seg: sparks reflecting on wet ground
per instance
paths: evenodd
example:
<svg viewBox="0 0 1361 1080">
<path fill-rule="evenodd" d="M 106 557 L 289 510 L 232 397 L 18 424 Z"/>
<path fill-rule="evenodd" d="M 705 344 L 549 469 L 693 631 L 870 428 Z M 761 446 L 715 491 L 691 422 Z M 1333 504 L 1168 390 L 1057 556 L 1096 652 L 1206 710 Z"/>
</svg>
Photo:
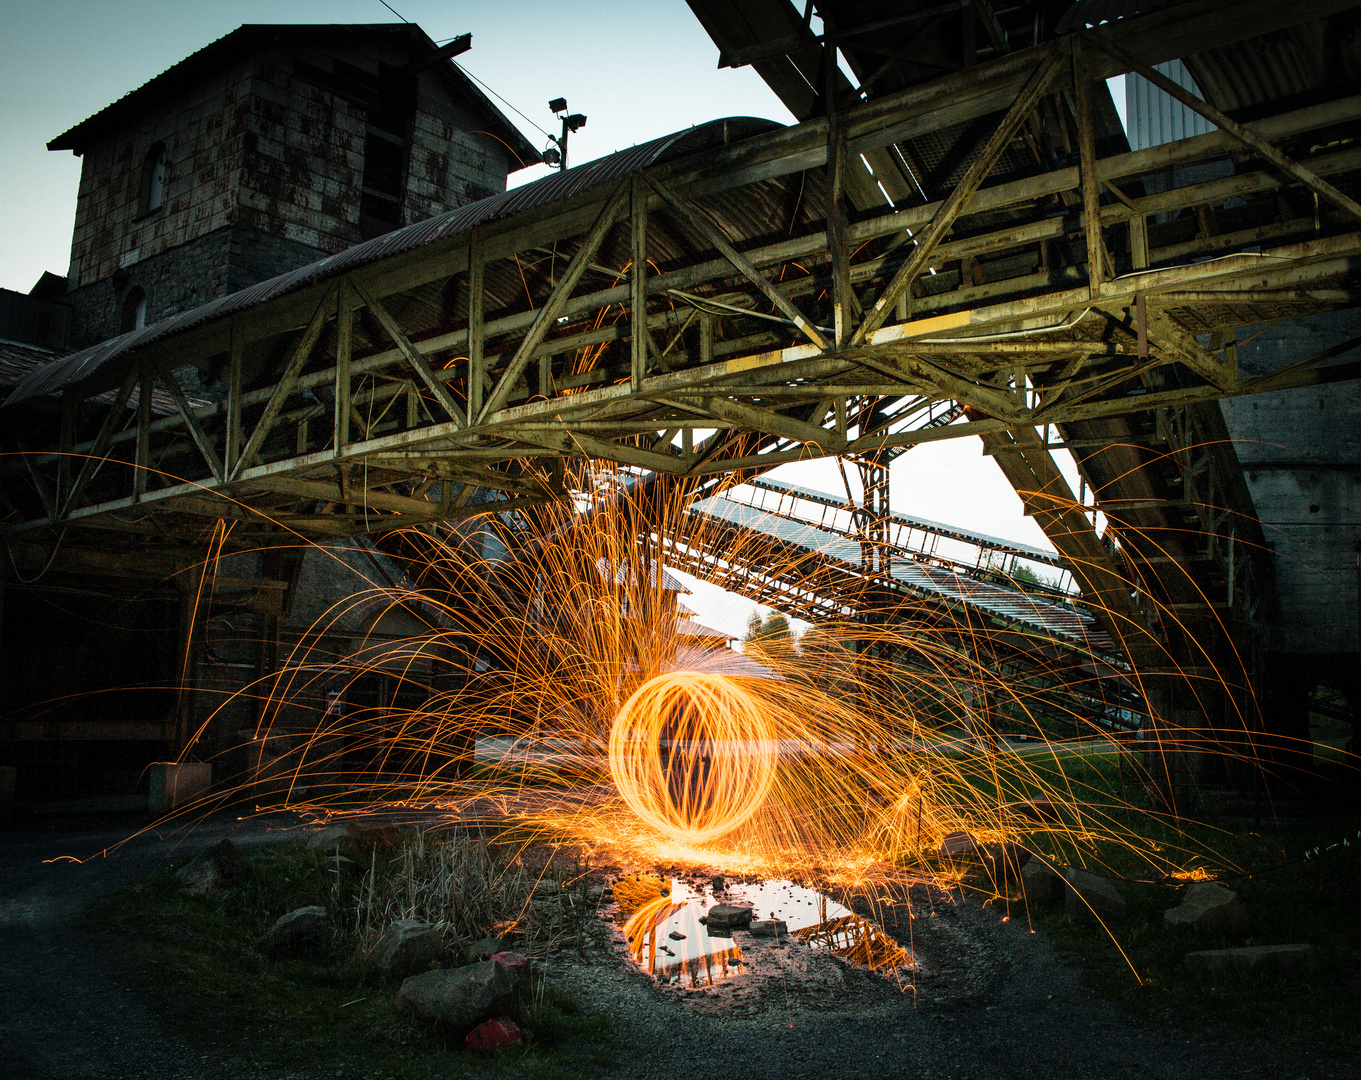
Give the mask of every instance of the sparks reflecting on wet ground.
<svg viewBox="0 0 1361 1080">
<path fill-rule="evenodd" d="M 912 955 L 870 920 L 863 918 L 821 892 L 785 880 L 767 880 L 749 883 L 734 882 L 716 893 L 713 883 L 698 887 L 673 878 L 669 893 L 646 899 L 627 918 L 622 928 L 632 956 L 642 969 L 664 983 L 686 989 L 702 988 L 743 973 L 747 964 L 733 934 L 750 934 L 773 946 L 787 945 L 792 941 L 827 950 L 862 967 L 889 975 L 913 966 Z M 721 907 L 751 908 L 751 919 L 720 920 L 712 912 Z M 638 891 L 630 888 L 620 897 L 627 908 Z"/>
</svg>

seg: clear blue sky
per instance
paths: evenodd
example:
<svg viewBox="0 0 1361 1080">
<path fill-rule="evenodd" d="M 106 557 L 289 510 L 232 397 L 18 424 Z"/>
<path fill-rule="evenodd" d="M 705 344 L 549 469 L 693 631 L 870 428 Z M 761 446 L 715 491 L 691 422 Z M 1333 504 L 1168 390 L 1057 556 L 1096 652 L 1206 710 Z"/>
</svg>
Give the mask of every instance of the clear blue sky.
<svg viewBox="0 0 1361 1080">
<path fill-rule="evenodd" d="M 236 26 L 251 22 L 388 22 L 396 19 L 378 0 L 212 0 L 0 0 L 0 239 L 0 286 L 26 292 L 44 270 L 66 273 L 80 163 L 72 154 L 47 152 L 46 142 Z M 717 70 L 717 50 L 682 0 L 581 0 L 568 4 L 539 0 L 502 0 L 474 3 L 392 0 L 394 7 L 438 41 L 471 31 L 474 45 L 458 62 L 544 129 L 555 130 L 547 100 L 565 95 L 573 111 L 588 114 L 588 125 L 571 139 L 572 159 L 578 163 L 718 116 L 753 115 L 789 122 L 791 116 L 751 69 Z M 975 439 L 918 447 L 894 466 L 893 502 L 905 512 L 1048 547 L 1034 523 L 1022 517 L 1020 503 Z M 739 632 L 751 605 L 696 597 L 707 620 Z M 834 464 L 796 466 L 788 478 L 830 491 L 841 488 Z M 544 135 L 507 108 L 507 113 L 535 145 L 545 145 Z M 540 170 L 526 170 L 517 179 L 533 178 Z"/>
</svg>

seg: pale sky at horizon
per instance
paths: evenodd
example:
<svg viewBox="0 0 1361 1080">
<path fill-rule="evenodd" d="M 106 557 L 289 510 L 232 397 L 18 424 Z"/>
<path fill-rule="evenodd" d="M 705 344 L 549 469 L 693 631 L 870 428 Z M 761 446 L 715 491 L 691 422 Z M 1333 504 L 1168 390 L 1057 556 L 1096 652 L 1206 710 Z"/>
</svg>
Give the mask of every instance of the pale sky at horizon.
<svg viewBox="0 0 1361 1080">
<path fill-rule="evenodd" d="M 356 23 L 396 21 L 378 0 L 291 0 L 286 6 L 267 0 L 141 0 L 116 4 L 101 0 L 0 0 L 5 29 L 0 45 L 0 287 L 26 293 L 43 271 L 66 274 L 80 163 L 70 152 L 48 153 L 46 142 L 242 23 Z M 571 162 L 578 163 L 721 116 L 754 115 L 789 123 L 792 117 L 751 68 L 718 70 L 716 49 L 683 0 L 587 0 L 567 7 L 547 0 L 503 0 L 497 4 L 391 0 L 394 7 L 438 42 L 471 31 L 474 45 L 459 64 L 545 130 L 557 129 L 546 101 L 564 95 L 573 111 L 587 114 L 587 126 L 571 138 Z M 976 438 L 923 445 L 902 456 L 893 468 L 892 503 L 899 511 L 1043 547 L 1049 545 Z M 698 594 L 692 604 L 711 625 L 741 633 L 753 604 Z M 775 475 L 830 492 L 843 490 L 834 460 L 784 467 Z M 544 136 L 508 108 L 507 115 L 536 146 L 547 145 Z M 544 174 L 542 166 L 513 177 L 512 183 Z"/>
</svg>

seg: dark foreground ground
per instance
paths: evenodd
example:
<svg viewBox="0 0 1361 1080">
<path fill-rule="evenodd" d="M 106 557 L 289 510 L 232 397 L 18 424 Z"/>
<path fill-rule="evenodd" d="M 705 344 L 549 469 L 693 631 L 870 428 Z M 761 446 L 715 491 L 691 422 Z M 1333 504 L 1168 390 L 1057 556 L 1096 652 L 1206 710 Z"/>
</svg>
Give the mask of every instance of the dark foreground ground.
<svg viewBox="0 0 1361 1080">
<path fill-rule="evenodd" d="M 1323 1057 L 1281 1054 L 1263 1041 L 1233 1041 L 1133 1023 L 1093 995 L 1056 957 L 1043 935 L 1032 933 L 1023 915 L 1003 923 L 998 912 L 966 901 L 916 920 L 921 969 L 916 990 L 901 994 L 868 976 L 773 949 L 754 965 L 765 979 L 702 1002 L 658 987 L 628 964 L 617 944 L 606 941 L 548 965 L 550 977 L 567 987 L 591 1010 L 611 1016 L 623 1045 L 609 1077 L 723 1077 L 781 1080 L 796 1077 L 907 1077 L 925 1080 L 1084 1080 L 1088 1078 L 1321 1078 L 1357 1076 L 1354 1065 Z M 134 831 L 127 822 L 41 822 L 0 834 L 0 1077 L 6 1080 L 259 1077 L 313 1079 L 361 1074 L 342 1068 L 245 1074 L 162 1032 L 158 1018 L 136 989 L 128 958 L 107 937 L 82 930 L 79 916 L 92 901 L 228 836 L 243 848 L 297 835 L 297 819 L 283 816 L 203 822 L 188 833 L 141 835 L 104 858 L 97 855 Z"/>
</svg>

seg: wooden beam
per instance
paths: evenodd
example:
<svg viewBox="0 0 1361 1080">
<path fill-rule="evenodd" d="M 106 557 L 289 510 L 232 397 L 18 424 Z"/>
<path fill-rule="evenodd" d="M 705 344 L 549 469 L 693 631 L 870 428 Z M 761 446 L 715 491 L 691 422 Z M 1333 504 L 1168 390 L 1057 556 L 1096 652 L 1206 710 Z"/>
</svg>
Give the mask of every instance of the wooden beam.
<svg viewBox="0 0 1361 1080">
<path fill-rule="evenodd" d="M 443 512 L 438 503 L 371 489 L 351 482 L 347 493 L 343 494 L 338 483 L 289 477 L 270 477 L 258 482 L 253 486 L 286 494 L 333 503 L 345 502 L 380 510 L 393 511 L 427 520 L 441 517 Z"/>
<path fill-rule="evenodd" d="M 1361 205 L 1309 170 L 1300 165 L 1267 141 L 1177 84 L 1112 41 L 1096 38 L 1096 45 L 1127 66 L 1127 70 L 1136 73 L 1185 106 L 1225 131 L 1322 198 L 1343 210 L 1357 220 L 1361 220 Z"/>
<path fill-rule="evenodd" d="M 1092 89 L 1086 73 L 1078 37 L 1072 39 L 1072 57 L 1083 205 L 1083 221 L 1086 241 L 1089 285 L 1093 299 L 1099 295 L 1106 256 L 1101 229 L 1099 184 L 1096 173 L 1095 128 L 1091 99 Z"/>
<path fill-rule="evenodd" d="M 480 416 L 483 407 L 485 374 L 484 367 L 484 347 L 485 341 L 484 318 L 485 269 L 480 250 L 480 229 L 476 227 L 469 231 L 468 248 L 468 299 L 469 309 L 467 338 L 468 358 L 468 416 L 472 418 Z"/>
<path fill-rule="evenodd" d="M 685 204 L 668 188 L 649 177 L 649 181 L 676 214 L 715 248 L 793 322 L 806 337 L 821 350 L 826 351 L 829 345 L 819 331 L 788 298 L 785 294 L 738 252 L 727 239 L 700 214 Z"/>
<path fill-rule="evenodd" d="M 229 333 L 227 382 L 228 388 L 226 407 L 226 431 L 223 460 L 227 475 L 231 475 L 239 466 L 242 441 L 243 367 L 245 336 L 242 316 L 236 316 L 231 320 Z"/>
<path fill-rule="evenodd" d="M 286 366 L 230 475 L 230 479 L 237 479 L 250 464 L 268 435 L 293 388 L 302 369 L 308 360 L 333 309 L 337 287 L 334 283 L 324 294 L 295 348 L 293 355 Z"/>
<path fill-rule="evenodd" d="M 835 60 L 837 51 L 834 45 L 824 50 L 824 64 L 826 79 L 824 95 L 828 111 L 826 242 L 831 264 L 834 344 L 837 349 L 843 347 L 849 338 L 852 316 L 852 292 L 849 268 L 850 251 L 847 235 L 849 224 L 846 203 L 845 183 L 848 147 L 847 135 L 836 107 L 836 87 L 840 72 Z"/>
<path fill-rule="evenodd" d="M 437 376 L 423 356 L 418 352 L 382 303 L 376 298 L 358 280 L 348 279 L 359 297 L 375 316 L 386 334 L 434 395 L 447 415 L 460 427 L 467 427 L 467 417 L 454 399 L 445 380 Z"/>
<path fill-rule="evenodd" d="M 208 466 L 214 480 L 225 480 L 223 464 L 210 440 L 195 417 L 192 410 L 172 370 L 162 368 L 159 374 L 185 423 L 191 437 Z"/>
<path fill-rule="evenodd" d="M 632 389 L 637 392 L 645 379 L 649 352 L 649 331 L 647 325 L 647 268 L 648 190 L 641 174 L 635 174 L 630 179 L 631 259 L 630 290 L 631 316 L 631 359 L 630 378 Z"/>
<path fill-rule="evenodd" d="M 884 323 L 900 296 L 904 294 L 927 265 L 936 247 L 960 215 L 969 200 L 1045 92 L 1063 57 L 1064 47 L 1055 42 L 1043 56 L 1024 87 L 955 188 L 939 207 L 924 231 L 915 237 L 916 248 L 875 302 L 850 339 L 850 345 L 862 344 Z"/>
<path fill-rule="evenodd" d="M 334 370 L 333 446 L 338 454 L 342 454 L 351 441 L 351 366 L 353 343 L 353 323 L 354 307 L 349 284 L 343 281 L 337 288 L 336 364 Z"/>
<path fill-rule="evenodd" d="M 114 435 L 127 419 L 124 410 L 139 376 L 138 363 L 132 363 L 129 367 L 123 382 L 108 409 L 104 421 L 65 501 L 60 508 L 58 516 L 64 518 L 69 516 L 86 485 L 92 478 L 112 442 Z"/>
<path fill-rule="evenodd" d="M 629 186 L 627 182 L 619 185 L 614 194 L 605 204 L 571 261 L 561 280 L 549 298 L 539 310 L 538 315 L 507 366 L 500 380 L 476 417 L 476 423 L 480 425 L 503 405 L 549 329 L 553 326 L 564 303 L 571 295 L 587 266 L 594 257 L 609 230 L 615 223 L 629 193 Z"/>
<path fill-rule="evenodd" d="M 139 376 L 138 399 L 136 413 L 136 436 L 133 477 L 133 490 L 136 495 L 145 494 L 150 466 L 150 436 L 151 410 L 156 370 L 144 355 L 137 362 Z"/>
</svg>

